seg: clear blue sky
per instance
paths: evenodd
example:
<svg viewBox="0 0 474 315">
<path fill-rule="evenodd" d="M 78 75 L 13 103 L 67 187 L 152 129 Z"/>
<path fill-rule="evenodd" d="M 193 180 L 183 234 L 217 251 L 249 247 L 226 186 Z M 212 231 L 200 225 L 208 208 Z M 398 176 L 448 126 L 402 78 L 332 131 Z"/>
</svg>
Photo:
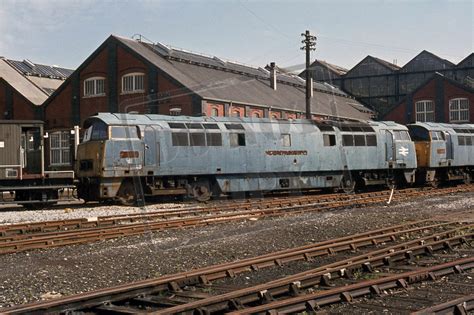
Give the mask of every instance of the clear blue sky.
<svg viewBox="0 0 474 315">
<path fill-rule="evenodd" d="M 29 59 L 35 62 L 75 68 L 112 33 L 126 37 L 139 33 L 152 40 L 194 51 L 205 53 L 258 66 L 274 61 L 281 67 L 304 63 L 304 54 L 300 49 L 300 34 L 307 29 L 318 35 L 317 50 L 312 57 L 350 68 L 368 54 L 403 65 L 423 49 L 430 51 L 453 62 L 457 63 L 473 51 L 474 35 L 474 1 L 272 1 L 231 0 L 211 1 L 200 0 L 186 1 L 144 0 L 140 1 L 46 0 L 0 0 L 0 55 L 15 59 Z"/>
</svg>

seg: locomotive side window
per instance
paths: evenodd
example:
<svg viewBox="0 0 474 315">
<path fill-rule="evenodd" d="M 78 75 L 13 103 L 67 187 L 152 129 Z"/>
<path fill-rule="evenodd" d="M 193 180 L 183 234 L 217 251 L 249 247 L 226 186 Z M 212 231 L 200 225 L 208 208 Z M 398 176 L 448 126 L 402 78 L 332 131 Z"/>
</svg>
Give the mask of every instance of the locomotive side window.
<svg viewBox="0 0 474 315">
<path fill-rule="evenodd" d="M 245 134 L 243 133 L 231 133 L 229 134 L 230 146 L 245 146 Z"/>
<path fill-rule="evenodd" d="M 376 135 L 366 135 L 366 145 L 369 146 L 377 146 Z"/>
<path fill-rule="evenodd" d="M 324 146 L 335 146 L 336 144 L 336 140 L 335 135 L 331 134 L 323 134 L 323 138 Z"/>
<path fill-rule="evenodd" d="M 189 146 L 189 144 L 188 133 L 180 132 L 176 132 L 172 133 L 172 145 L 175 146 Z"/>
<path fill-rule="evenodd" d="M 281 135 L 282 139 L 281 138 L 282 142 L 282 146 L 285 147 L 290 147 L 291 145 L 291 138 L 290 134 L 283 134 Z"/>
<path fill-rule="evenodd" d="M 473 137 L 467 136 L 465 138 L 465 145 L 469 145 L 467 146 L 473 145 L 472 138 Z"/>
<path fill-rule="evenodd" d="M 342 135 L 343 145 L 344 146 L 354 146 L 354 140 L 352 135 Z"/>
<path fill-rule="evenodd" d="M 138 131 L 136 126 L 112 126 L 111 129 L 111 138 L 114 139 L 137 139 L 139 138 Z"/>
<path fill-rule="evenodd" d="M 208 133 L 206 134 L 207 146 L 222 146 L 222 137 L 220 133 Z"/>
<path fill-rule="evenodd" d="M 354 135 L 354 145 L 357 146 L 365 146 L 365 136 L 363 135 Z"/>
<path fill-rule="evenodd" d="M 190 133 L 190 145 L 193 146 L 205 146 L 205 134 L 203 133 Z"/>
</svg>

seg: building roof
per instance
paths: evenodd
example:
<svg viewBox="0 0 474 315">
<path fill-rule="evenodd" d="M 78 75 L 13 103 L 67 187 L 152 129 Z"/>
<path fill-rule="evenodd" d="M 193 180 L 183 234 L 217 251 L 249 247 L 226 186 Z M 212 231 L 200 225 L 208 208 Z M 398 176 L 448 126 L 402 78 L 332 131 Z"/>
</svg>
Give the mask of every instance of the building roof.
<svg viewBox="0 0 474 315">
<path fill-rule="evenodd" d="M 2 79 L 20 94 L 33 104 L 36 105 L 41 105 L 64 81 L 73 71 L 73 70 L 43 65 L 39 64 L 35 64 L 27 60 L 22 61 L 18 61 L 4 58 L 0 58 L 0 78 Z"/>
<path fill-rule="evenodd" d="M 387 61 L 376 57 L 370 56 L 370 57 L 378 62 L 383 65 L 393 70 L 394 71 L 399 70 L 401 67 L 393 63 L 391 63 Z"/>
<path fill-rule="evenodd" d="M 204 99 L 265 106 L 289 110 L 304 111 L 305 105 L 305 81 L 298 76 L 277 72 L 277 89 L 273 90 L 270 84 L 270 74 L 268 70 L 222 59 L 214 56 L 208 56 L 170 47 L 160 43 L 152 44 L 117 36 L 111 36 L 143 58 L 157 67 L 191 91 Z M 314 97 L 312 101 L 312 113 L 327 116 L 336 116 L 354 119 L 370 119 L 372 112 L 361 105 L 364 110 L 359 110 L 359 103 L 354 99 L 339 89 L 328 84 L 322 83 L 314 83 Z M 356 104 L 355 108 L 352 104 Z"/>
<path fill-rule="evenodd" d="M 317 62 L 328 69 L 329 70 L 340 76 L 341 76 L 348 72 L 348 69 L 342 67 L 337 65 L 332 64 L 322 60 L 315 60 L 315 61 L 313 64 Z"/>
<path fill-rule="evenodd" d="M 401 69 L 401 71 L 405 71 L 410 68 L 413 64 L 415 64 L 421 60 L 425 59 L 426 60 L 431 59 L 431 60 L 439 62 L 439 64 L 441 64 L 444 69 L 449 69 L 455 67 L 453 63 L 448 60 L 442 58 L 426 50 L 424 50 L 421 52 L 405 64 Z M 432 70 L 442 70 L 438 67 L 434 67 L 436 68 L 429 69 Z M 423 68 L 424 69 L 416 69 L 419 70 L 427 70 Z"/>
</svg>

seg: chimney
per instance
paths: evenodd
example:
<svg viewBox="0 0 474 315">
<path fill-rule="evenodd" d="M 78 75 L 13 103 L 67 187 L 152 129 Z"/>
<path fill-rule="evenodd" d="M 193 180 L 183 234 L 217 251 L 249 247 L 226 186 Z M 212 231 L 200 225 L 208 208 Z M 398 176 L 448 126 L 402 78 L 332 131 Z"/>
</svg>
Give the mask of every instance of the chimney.
<svg viewBox="0 0 474 315">
<path fill-rule="evenodd" d="M 275 62 L 271 62 L 270 65 L 270 84 L 273 90 L 277 90 L 277 86 L 276 69 Z"/>
</svg>

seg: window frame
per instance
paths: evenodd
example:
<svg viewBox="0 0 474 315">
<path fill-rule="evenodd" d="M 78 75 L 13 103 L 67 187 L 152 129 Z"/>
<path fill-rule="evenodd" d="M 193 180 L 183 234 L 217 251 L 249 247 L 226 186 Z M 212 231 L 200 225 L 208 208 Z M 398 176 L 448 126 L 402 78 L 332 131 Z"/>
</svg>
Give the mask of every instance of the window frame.
<svg viewBox="0 0 474 315">
<path fill-rule="evenodd" d="M 66 131 L 54 131 L 49 133 L 49 142 L 50 166 L 64 166 L 71 165 L 72 160 L 71 158 L 70 131 L 68 130 Z M 60 152 L 55 156 L 59 157 L 59 162 L 54 156 L 53 151 Z M 59 146 L 53 145 L 55 140 Z M 56 140 L 53 139 L 57 136 L 60 137 Z"/>
<path fill-rule="evenodd" d="M 416 121 L 423 122 L 435 122 L 435 105 L 433 100 L 431 100 L 425 99 L 427 100 L 422 100 L 415 102 L 415 115 Z M 431 105 L 431 109 L 427 110 L 427 104 Z M 418 105 L 422 105 L 422 109 L 420 111 Z M 428 120 L 428 115 L 430 115 L 430 120 Z M 422 117 L 422 119 L 418 118 Z"/>
<path fill-rule="evenodd" d="M 457 97 L 459 98 L 454 98 L 449 100 L 449 121 L 452 122 L 458 123 L 459 122 L 469 122 L 470 113 L 469 110 L 470 108 L 469 99 L 464 97 Z M 465 119 L 462 119 L 461 115 L 465 114 Z M 455 114 L 457 115 L 457 119 L 452 118 Z M 466 108 L 461 108 L 461 105 L 466 105 Z M 452 109 L 455 104 L 458 108 Z M 461 101 L 466 101 L 465 104 L 462 104 Z"/>
<path fill-rule="evenodd" d="M 105 82 L 106 78 L 101 76 L 96 76 L 85 79 L 83 82 L 83 96 L 88 98 L 89 97 L 97 97 L 104 96 L 106 95 L 105 88 Z M 88 83 L 92 83 L 92 93 L 88 93 Z M 102 92 L 98 92 L 99 82 L 102 82 L 102 86 L 103 90 Z"/>
<path fill-rule="evenodd" d="M 124 94 L 144 93 L 145 91 L 145 73 L 143 72 L 133 72 L 122 75 L 121 80 L 121 93 Z M 125 80 L 131 78 L 131 89 L 129 90 L 125 90 L 126 85 L 129 83 L 125 84 Z M 141 84 L 141 88 L 137 88 L 138 82 L 137 84 L 137 80 L 138 76 L 142 78 Z"/>
</svg>

